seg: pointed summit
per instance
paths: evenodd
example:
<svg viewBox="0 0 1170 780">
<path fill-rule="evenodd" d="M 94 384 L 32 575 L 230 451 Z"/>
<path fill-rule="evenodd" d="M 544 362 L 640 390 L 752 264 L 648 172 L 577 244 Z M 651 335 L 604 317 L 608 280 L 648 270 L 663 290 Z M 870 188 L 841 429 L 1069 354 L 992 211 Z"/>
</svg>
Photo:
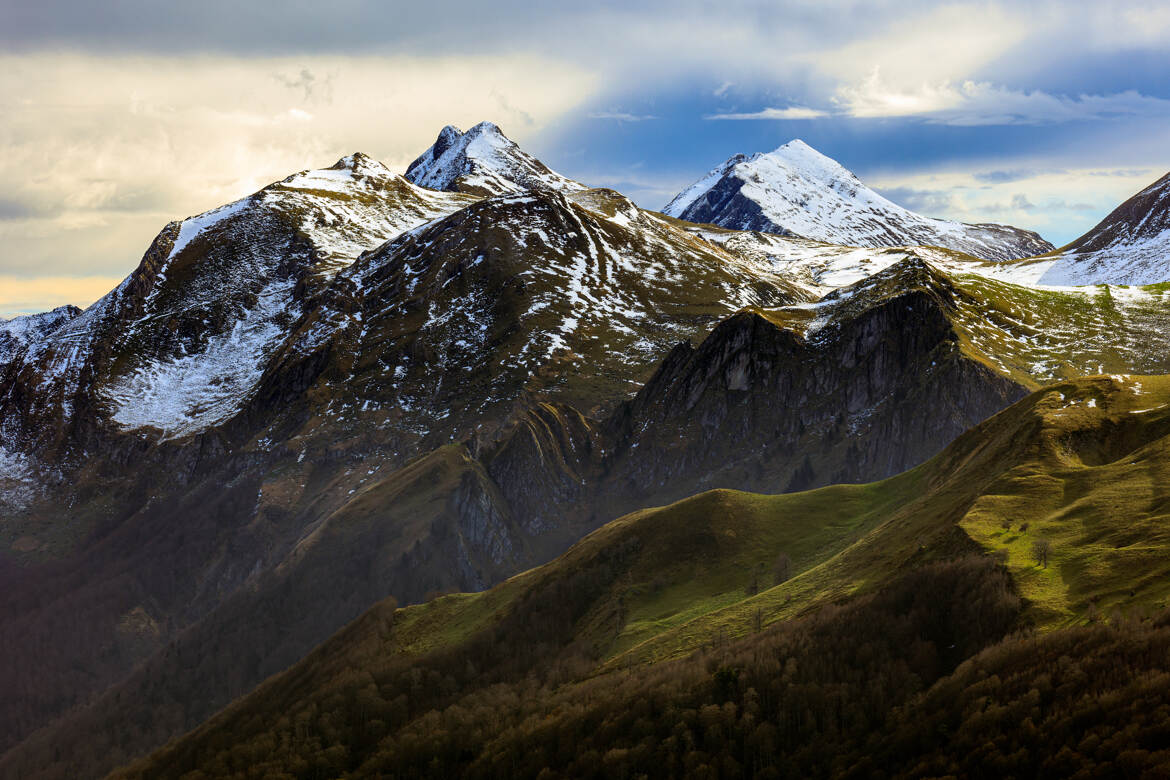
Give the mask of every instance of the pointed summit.
<svg viewBox="0 0 1170 780">
<path fill-rule="evenodd" d="M 561 176 L 527 153 L 505 136 L 497 125 L 484 120 L 465 132 L 450 124 L 441 130 L 434 144 L 408 167 L 405 178 L 418 185 L 432 189 L 489 195 L 537 189 L 583 190 L 585 186 Z"/>
<path fill-rule="evenodd" d="M 385 165 L 362 152 L 356 152 L 341 158 L 326 170 L 341 171 L 348 171 L 358 174 L 390 177 L 394 175 Z"/>
<path fill-rule="evenodd" d="M 956 249 L 987 260 L 1009 260 L 1048 252 L 1053 246 L 1034 233 L 1000 225 L 971 225 L 921 216 L 892 202 L 865 186 L 852 172 L 797 138 L 768 153 L 734 156 L 679 194 L 664 209 L 665 214 L 694 222 L 714 224 L 728 228 L 799 236 L 828 243 L 868 247 L 927 245 Z"/>
</svg>

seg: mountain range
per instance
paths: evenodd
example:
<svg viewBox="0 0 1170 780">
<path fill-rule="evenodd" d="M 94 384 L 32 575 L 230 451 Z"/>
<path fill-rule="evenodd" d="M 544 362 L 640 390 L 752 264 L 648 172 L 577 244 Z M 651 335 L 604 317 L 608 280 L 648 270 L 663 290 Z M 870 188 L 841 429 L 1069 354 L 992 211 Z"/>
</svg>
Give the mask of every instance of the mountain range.
<svg viewBox="0 0 1170 780">
<path fill-rule="evenodd" d="M 0 323 L 0 636 L 7 667 L 0 672 L 0 775 L 18 777 L 96 777 L 198 726 L 240 696 L 256 692 L 131 774 L 218 773 L 228 743 L 281 738 L 256 727 L 327 693 L 335 670 L 386 655 L 385 677 L 476 666 L 439 699 L 430 687 L 379 740 L 492 681 L 518 686 L 511 660 L 484 650 L 532 636 L 531 663 L 572 679 L 692 653 L 714 634 L 736 638 L 751 621 L 778 629 L 833 602 L 874 597 L 926 560 L 945 578 L 976 576 L 946 561 L 988 549 L 1004 555 L 1005 588 L 1025 599 L 963 647 L 968 657 L 1004 638 L 1009 624 L 1069 625 L 1090 608 L 1158 604 L 1163 595 L 1158 518 L 1165 515 L 1162 378 L 1170 369 L 1170 257 L 1156 248 L 1170 239 L 1165 178 L 1126 203 L 1084 237 L 1059 250 L 1027 230 L 922 218 L 878 196 L 838 164 L 796 140 L 769 154 L 733 158 L 656 212 L 557 174 L 485 122 L 463 132 L 449 125 L 401 177 L 362 153 L 289 177 L 237 202 L 165 226 L 118 288 L 83 311 L 72 306 Z M 311 718 L 306 727 L 347 754 L 321 772 L 366 771 L 381 754 Z M 1057 521 L 1094 516 L 1124 492 L 1133 498 L 1128 532 L 1106 511 L 1104 525 L 1077 536 Z M 267 768 L 306 777 L 318 756 L 267 751 Z M 1027 555 L 1040 531 L 1063 544 L 1039 581 Z M 997 524 L 1027 517 L 1036 528 L 1012 536 Z M 784 580 L 760 572 L 787 557 Z M 934 669 L 937 680 L 958 668 L 958 658 Z M 980 588 L 996 576 L 973 564 Z"/>
</svg>

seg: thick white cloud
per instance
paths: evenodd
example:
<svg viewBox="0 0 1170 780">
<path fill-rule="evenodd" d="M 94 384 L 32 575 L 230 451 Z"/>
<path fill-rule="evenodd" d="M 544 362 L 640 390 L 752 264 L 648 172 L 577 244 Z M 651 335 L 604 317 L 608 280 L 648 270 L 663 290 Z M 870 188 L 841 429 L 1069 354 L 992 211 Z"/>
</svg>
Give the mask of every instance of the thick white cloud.
<svg viewBox="0 0 1170 780">
<path fill-rule="evenodd" d="M 596 77 L 576 66 L 528 57 L 467 57 L 435 59 L 364 57 L 227 58 L 204 56 L 162 57 L 39 53 L 0 56 L 0 176 L 5 183 L 0 209 L 0 275 L 35 277 L 45 274 L 113 277 L 131 270 L 155 233 L 169 220 L 194 214 L 244 195 L 300 169 L 329 165 L 343 155 L 360 149 L 401 170 L 433 141 L 439 129 L 448 122 L 468 125 L 489 118 L 521 142 L 592 94 Z"/>
<path fill-rule="evenodd" d="M 858 118 L 914 117 L 941 124 L 973 126 L 982 125 L 1035 124 L 1142 116 L 1170 116 L 1170 101 L 1140 94 L 1133 90 L 1103 95 L 1081 95 L 1074 97 L 1049 94 L 1045 92 L 1016 90 L 984 82 L 967 81 L 961 82 L 922 83 L 914 87 L 900 88 L 888 82 L 880 70 L 875 70 L 863 82 L 840 86 L 832 100 L 844 114 Z"/>
<path fill-rule="evenodd" d="M 759 111 L 746 113 L 729 113 L 713 114 L 703 117 L 709 120 L 798 120 L 822 118 L 830 115 L 827 111 L 800 106 L 790 106 L 783 108 L 766 108 Z"/>
</svg>

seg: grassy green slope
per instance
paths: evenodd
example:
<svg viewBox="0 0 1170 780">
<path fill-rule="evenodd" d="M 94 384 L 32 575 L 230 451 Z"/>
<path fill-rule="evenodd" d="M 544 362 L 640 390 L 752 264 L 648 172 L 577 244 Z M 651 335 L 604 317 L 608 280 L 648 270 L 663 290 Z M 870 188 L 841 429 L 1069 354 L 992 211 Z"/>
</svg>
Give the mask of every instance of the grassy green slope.
<svg viewBox="0 0 1170 780">
<path fill-rule="evenodd" d="M 669 628 L 609 663 L 653 660 L 685 653 L 712 636 L 747 634 L 758 611 L 764 623 L 789 618 L 814 605 L 840 599 L 883 581 L 915 560 L 953 553 L 973 542 L 1003 557 L 1022 595 L 1032 603 L 1031 618 L 1044 629 L 1082 621 L 1095 612 L 1141 605 L 1163 606 L 1170 590 L 1170 402 L 1170 377 L 1094 377 L 1061 384 L 1034 394 L 964 435 L 936 458 L 910 472 L 870 487 L 881 491 L 890 509 L 872 504 L 861 511 L 878 514 L 882 521 L 849 545 L 799 573 L 792 580 Z M 827 512 L 812 523 L 849 516 L 849 505 L 827 503 Z M 1033 558 L 1032 546 L 1044 539 L 1052 546 L 1046 567 Z M 778 507 L 799 496 L 777 496 Z M 812 496 L 840 488 L 829 488 L 802 496 Z"/>
<path fill-rule="evenodd" d="M 955 274 L 952 278 L 960 292 L 951 311 L 952 320 L 969 351 L 1012 379 L 1033 388 L 1046 383 L 1088 375 L 1116 373 L 1160 374 L 1170 372 L 1170 301 L 1161 285 L 1142 288 L 1091 287 L 1072 289 L 1049 289 L 1016 285 L 973 274 Z"/>
<path fill-rule="evenodd" d="M 595 642 L 609 663 L 654 660 L 685 653 L 722 632 L 732 635 L 747 633 L 757 612 L 767 624 L 880 584 L 895 571 L 918 560 L 953 554 L 976 544 L 1002 555 L 1042 627 L 1076 622 L 1094 610 L 1137 604 L 1162 604 L 1170 592 L 1170 377 L 1093 377 L 1060 384 L 1034 394 L 964 435 L 936 458 L 905 474 L 869 485 L 838 485 L 801 493 L 770 496 L 724 490 L 711 491 L 666 506 L 634 512 L 590 534 L 559 559 L 483 593 L 454 595 L 399 611 L 392 641 L 398 652 L 420 653 L 460 642 L 533 590 L 582 568 L 607 549 L 636 544 L 609 586 L 576 627 L 577 637 Z M 1032 543 L 1046 538 L 1053 546 L 1046 568 L 1032 560 Z M 781 554 L 791 558 L 790 579 L 775 585 L 774 563 Z"/>
<path fill-rule="evenodd" d="M 473 665 L 489 684 L 495 668 L 564 668 L 568 679 L 638 663 L 663 661 L 882 587 L 904 572 L 934 560 L 985 550 L 999 554 L 1030 608 L 1026 615 L 1043 630 L 1086 621 L 1094 611 L 1163 606 L 1170 575 L 1170 377 L 1090 377 L 1039 391 L 975 428 L 922 467 L 877 484 L 835 486 L 798 494 L 767 496 L 715 490 L 667 506 L 635 512 L 595 531 L 554 562 L 517 576 L 485 593 L 452 595 L 394 612 L 378 606 L 310 657 L 178 743 L 181 750 L 203 750 L 212 738 L 221 748 L 239 723 L 261 728 L 270 701 L 284 701 L 313 681 L 333 680 L 330 667 L 367 669 L 375 677 L 442 658 L 442 669 Z M 771 566 L 782 552 L 792 561 L 791 578 L 773 586 Z M 1052 545 L 1047 565 L 1036 563 L 1031 546 L 1041 539 Z"/>
</svg>

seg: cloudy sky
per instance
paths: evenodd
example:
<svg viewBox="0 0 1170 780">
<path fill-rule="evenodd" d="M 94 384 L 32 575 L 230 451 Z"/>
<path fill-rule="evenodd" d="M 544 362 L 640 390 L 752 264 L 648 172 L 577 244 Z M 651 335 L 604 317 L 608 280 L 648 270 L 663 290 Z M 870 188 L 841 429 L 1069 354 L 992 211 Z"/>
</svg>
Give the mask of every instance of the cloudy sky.
<svg viewBox="0 0 1170 780">
<path fill-rule="evenodd" d="M 1001 221 L 1037 230 L 1058 245 L 1080 235 L 1124 199 L 1170 169 L 1170 6 L 1162 2 L 963 3 L 799 0 L 784 2 L 598 2 L 572 5 L 508 0 L 432 2 L 205 0 L 180 4 L 150 0 L 0 0 L 0 316 L 95 300 L 131 270 L 164 223 L 234 200 L 299 169 L 326 165 L 359 149 L 400 170 L 430 143 L 441 126 L 490 119 L 552 167 L 584 182 L 618 188 L 646 207 L 658 208 L 683 187 L 734 152 L 767 151 L 797 136 L 836 159 L 892 199 L 926 214 L 970 221 Z"/>
</svg>

